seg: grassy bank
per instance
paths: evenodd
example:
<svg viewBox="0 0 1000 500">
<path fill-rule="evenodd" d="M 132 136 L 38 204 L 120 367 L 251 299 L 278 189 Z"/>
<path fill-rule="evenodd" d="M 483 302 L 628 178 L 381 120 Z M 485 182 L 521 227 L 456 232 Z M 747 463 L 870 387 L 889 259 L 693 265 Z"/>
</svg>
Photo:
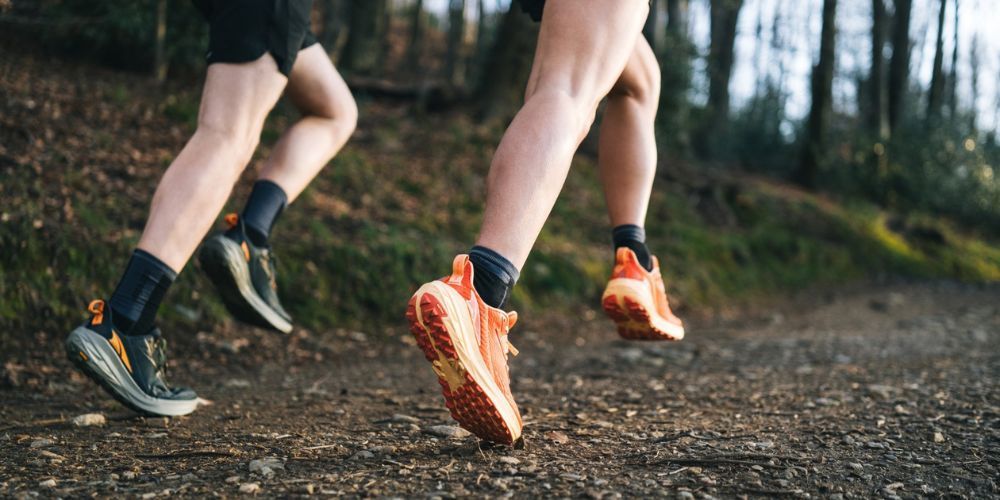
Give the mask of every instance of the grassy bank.
<svg viewBox="0 0 1000 500">
<path fill-rule="evenodd" d="M 109 295 L 142 228 L 149 201 L 159 176 L 191 131 L 198 94 L 187 90 L 143 88 L 143 79 L 84 66 L 52 69 L 26 59 L 0 62 L 0 92 L 9 96 L 0 109 L 0 319 L 9 331 L 64 331 L 82 319 L 88 300 Z M 301 325 L 314 331 L 337 327 L 375 329 L 380 325 L 398 324 L 407 297 L 422 281 L 447 273 L 452 255 L 469 247 L 480 223 L 485 175 L 500 129 L 475 125 L 461 114 L 416 116 L 403 109 L 362 102 L 362 127 L 347 148 L 285 213 L 274 236 L 280 261 L 279 285 L 288 307 Z M 682 307 L 703 309 L 789 291 L 809 285 L 843 282 L 881 274 L 983 281 L 1000 280 L 1000 247 L 932 216 L 889 214 L 867 204 L 833 201 L 760 179 L 700 175 L 680 180 L 658 179 L 648 219 L 649 244 L 662 259 L 672 295 Z M 593 159 L 582 157 L 577 159 L 562 195 L 522 275 L 512 305 L 523 312 L 570 311 L 581 302 L 595 307 L 610 266 L 609 232 Z M 164 326 L 193 333 L 230 320 L 194 263 L 180 277 L 163 309 Z M 264 136 L 262 154 L 294 114 L 281 107 L 272 116 Z M 238 186 L 233 200 L 244 200 L 258 157 Z"/>
</svg>

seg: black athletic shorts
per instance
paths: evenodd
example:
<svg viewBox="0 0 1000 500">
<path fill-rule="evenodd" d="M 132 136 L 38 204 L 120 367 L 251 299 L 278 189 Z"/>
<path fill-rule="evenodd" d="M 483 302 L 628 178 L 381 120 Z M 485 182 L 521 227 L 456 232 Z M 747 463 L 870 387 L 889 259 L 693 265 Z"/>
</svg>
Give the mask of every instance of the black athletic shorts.
<svg viewBox="0 0 1000 500">
<path fill-rule="evenodd" d="M 243 63 L 256 60 L 266 53 L 270 53 L 277 63 L 280 72 L 288 77 L 299 51 L 316 43 L 318 39 L 310 32 L 310 16 L 313 0 L 192 0 L 208 20 L 210 27 L 209 47 L 206 57 L 208 63 Z"/>
<path fill-rule="evenodd" d="M 520 4 L 523 11 L 530 15 L 535 22 L 541 21 L 545 0 L 520 0 Z"/>
</svg>

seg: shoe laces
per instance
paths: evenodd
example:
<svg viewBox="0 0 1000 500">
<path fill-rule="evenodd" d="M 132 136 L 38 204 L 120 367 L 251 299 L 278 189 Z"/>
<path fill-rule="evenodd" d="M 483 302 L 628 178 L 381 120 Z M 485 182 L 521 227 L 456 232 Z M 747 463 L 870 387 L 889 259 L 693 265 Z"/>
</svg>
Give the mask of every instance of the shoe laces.
<svg viewBox="0 0 1000 500">
<path fill-rule="evenodd" d="M 509 341 L 509 332 L 517 320 L 517 312 L 512 312 L 510 313 L 504 313 L 504 316 L 502 324 L 498 332 L 498 336 L 505 355 L 518 356 L 519 352 L 517 348 Z"/>
</svg>

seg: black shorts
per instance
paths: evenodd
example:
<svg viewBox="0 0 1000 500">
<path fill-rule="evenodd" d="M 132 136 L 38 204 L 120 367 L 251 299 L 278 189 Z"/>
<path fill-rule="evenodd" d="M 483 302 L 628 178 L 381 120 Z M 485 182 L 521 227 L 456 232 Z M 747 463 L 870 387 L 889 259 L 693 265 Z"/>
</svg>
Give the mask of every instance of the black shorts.
<svg viewBox="0 0 1000 500">
<path fill-rule="evenodd" d="M 541 21 L 545 0 L 520 0 L 520 4 L 523 11 L 530 15 L 533 20 L 537 22 Z"/>
<path fill-rule="evenodd" d="M 299 51 L 316 43 L 318 39 L 310 32 L 310 16 L 313 0 L 192 0 L 208 20 L 210 27 L 209 47 L 206 57 L 208 63 L 244 63 L 256 60 L 266 53 L 271 53 L 281 73 L 288 77 Z"/>
</svg>

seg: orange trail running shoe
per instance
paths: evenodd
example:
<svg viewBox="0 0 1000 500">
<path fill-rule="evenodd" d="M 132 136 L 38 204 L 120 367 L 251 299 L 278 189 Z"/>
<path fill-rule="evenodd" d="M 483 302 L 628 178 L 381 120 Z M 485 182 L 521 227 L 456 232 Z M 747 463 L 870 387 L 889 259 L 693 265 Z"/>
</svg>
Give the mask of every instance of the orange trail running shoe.
<svg viewBox="0 0 1000 500">
<path fill-rule="evenodd" d="M 516 312 L 508 312 L 486 305 L 473 287 L 473 266 L 467 255 L 459 255 L 454 259 L 452 276 L 423 285 L 413 296 L 409 302 L 406 314 L 411 331 L 439 379 L 447 406 L 453 418 L 463 427 L 482 439 L 501 444 L 511 445 L 521 437 L 522 422 L 518 408 L 510 391 L 507 361 L 508 353 L 516 355 L 518 351 L 508 342 L 507 334 L 518 318 Z"/>
<path fill-rule="evenodd" d="M 685 333 L 682 321 L 673 314 L 669 306 L 657 258 L 653 256 L 653 268 L 651 272 L 642 267 L 633 251 L 624 247 L 619 247 L 616 254 L 616 263 L 610 280 L 602 296 L 602 306 L 608 316 L 617 324 L 619 335 L 625 339 L 636 340 L 681 340 Z"/>
</svg>

